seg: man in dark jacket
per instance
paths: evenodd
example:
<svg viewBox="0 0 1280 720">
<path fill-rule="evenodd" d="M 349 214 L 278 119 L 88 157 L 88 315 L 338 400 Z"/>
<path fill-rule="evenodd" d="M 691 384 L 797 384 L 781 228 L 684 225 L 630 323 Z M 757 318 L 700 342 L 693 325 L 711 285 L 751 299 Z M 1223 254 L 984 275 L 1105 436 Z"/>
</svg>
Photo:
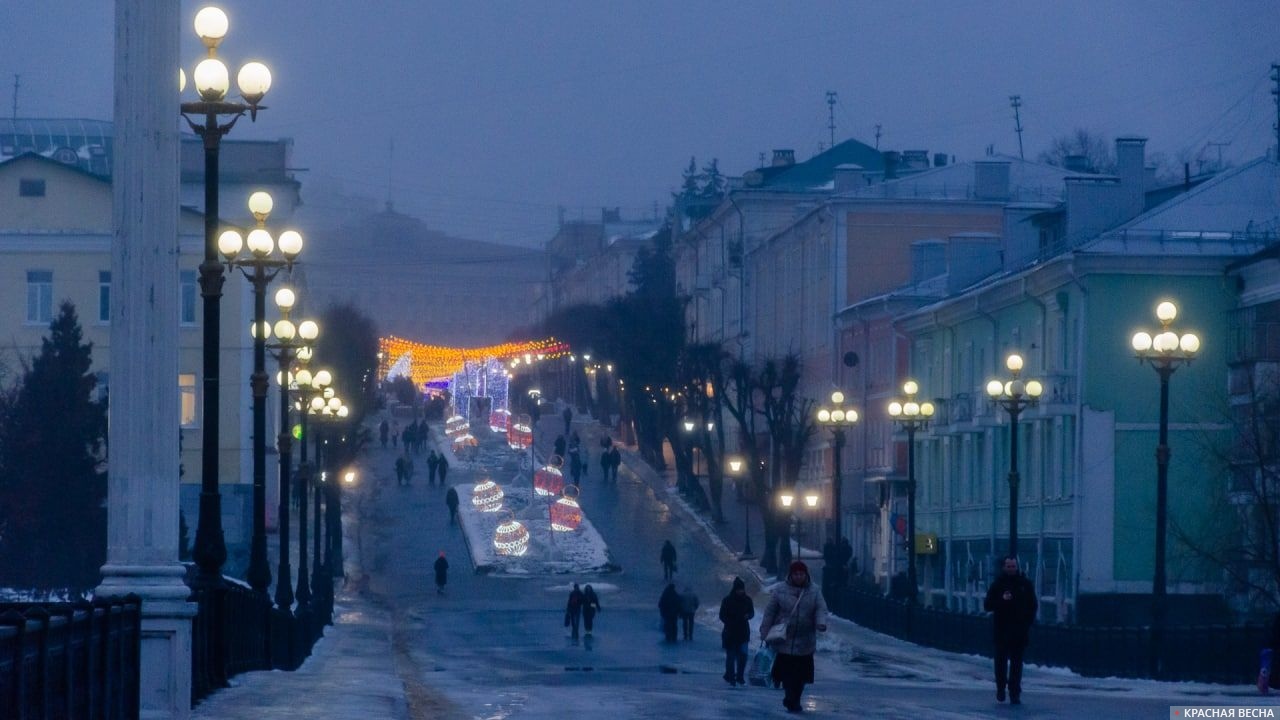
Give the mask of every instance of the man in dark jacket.
<svg viewBox="0 0 1280 720">
<path fill-rule="evenodd" d="M 583 594 L 579 587 L 578 583 L 574 582 L 567 601 L 565 615 L 565 626 L 571 628 L 571 636 L 574 641 L 577 641 L 579 637 L 579 628 L 583 607 Z"/>
<path fill-rule="evenodd" d="M 752 600 L 745 590 L 745 583 L 741 578 L 735 577 L 730 593 L 722 600 L 718 616 L 724 626 L 722 632 L 722 646 L 725 652 L 725 672 L 722 678 L 731 685 L 745 685 L 744 674 L 747 661 L 747 645 L 750 639 L 751 631 L 749 622 L 754 616 L 754 608 Z"/>
<path fill-rule="evenodd" d="M 451 525 L 456 523 L 459 501 L 459 497 L 455 488 L 450 487 L 446 494 L 446 503 L 450 513 L 450 519 Z"/>
<path fill-rule="evenodd" d="M 440 457 L 437 454 L 433 448 L 429 453 L 427 461 L 429 476 L 429 485 L 434 485 L 436 479 Z"/>
<path fill-rule="evenodd" d="M 443 594 L 447 579 L 448 563 L 445 556 L 445 552 L 441 550 L 437 559 L 434 564 L 435 580 L 437 587 L 438 594 Z"/>
<path fill-rule="evenodd" d="M 1023 655 L 1028 639 L 1029 628 L 1036 616 L 1038 603 L 1033 585 L 1020 571 L 1017 558 L 1011 556 L 1003 558 L 1002 573 L 990 586 L 984 602 L 984 609 L 993 613 L 995 679 L 997 687 L 997 701 L 1005 701 L 1006 685 L 1011 704 L 1020 704 Z"/>
<path fill-rule="evenodd" d="M 677 621 L 681 606 L 681 600 L 680 595 L 673 583 L 668 583 L 661 596 L 658 605 L 662 622 L 665 640 L 669 642 L 677 642 Z"/>
</svg>

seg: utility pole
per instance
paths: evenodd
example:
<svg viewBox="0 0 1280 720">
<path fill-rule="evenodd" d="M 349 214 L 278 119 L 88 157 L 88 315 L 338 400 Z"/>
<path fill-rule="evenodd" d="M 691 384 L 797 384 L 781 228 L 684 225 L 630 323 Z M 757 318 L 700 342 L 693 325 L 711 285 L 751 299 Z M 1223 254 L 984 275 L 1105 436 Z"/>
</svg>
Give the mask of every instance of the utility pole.
<svg viewBox="0 0 1280 720">
<path fill-rule="evenodd" d="M 1231 145 L 1231 141 L 1223 142 L 1218 142 L 1208 141 L 1206 144 L 1206 148 L 1211 147 L 1216 148 L 1217 156 L 1217 162 L 1216 171 L 1220 173 L 1223 168 L 1222 147 Z"/>
<path fill-rule="evenodd" d="M 834 110 L 837 100 L 837 93 L 834 91 L 826 91 L 826 101 L 828 105 L 829 113 L 829 122 L 828 126 L 830 134 L 830 148 L 835 146 L 834 138 L 835 127 L 834 118 Z"/>
<path fill-rule="evenodd" d="M 875 149 L 879 149 L 880 144 L 880 140 L 882 133 L 882 125 L 878 123 L 875 126 Z"/>
<path fill-rule="evenodd" d="M 12 119 L 17 120 L 18 96 L 20 85 L 20 74 L 14 73 L 14 88 L 12 102 Z"/>
<path fill-rule="evenodd" d="M 1015 131 L 1018 137 L 1019 151 L 1019 155 L 1020 159 L 1025 159 L 1023 147 L 1023 140 L 1022 136 L 1023 128 L 1020 121 L 1020 108 L 1021 104 L 1020 95 L 1015 94 L 1009 97 L 1010 102 L 1015 114 Z"/>
<path fill-rule="evenodd" d="M 1277 153 L 1276 157 L 1280 160 L 1280 63 L 1274 63 L 1270 66 L 1272 71 L 1271 78 L 1276 85 L 1271 91 L 1276 100 L 1276 114 L 1277 114 L 1275 127 L 1277 144 Z"/>
</svg>

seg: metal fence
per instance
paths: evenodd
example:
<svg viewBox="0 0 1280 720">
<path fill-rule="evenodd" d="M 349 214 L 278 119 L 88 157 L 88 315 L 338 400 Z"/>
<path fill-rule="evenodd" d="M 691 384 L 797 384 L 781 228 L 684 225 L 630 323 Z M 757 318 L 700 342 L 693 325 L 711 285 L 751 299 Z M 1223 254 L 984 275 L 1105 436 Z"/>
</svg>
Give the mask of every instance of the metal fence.
<svg viewBox="0 0 1280 720">
<path fill-rule="evenodd" d="M 15 720 L 54 718 L 87 718 L 91 720 L 135 719 L 139 714 L 139 681 L 141 618 L 139 597 L 131 595 L 120 598 L 96 600 L 90 603 L 0 603 L 0 718 Z"/>
<path fill-rule="evenodd" d="M 922 645 L 949 651 L 992 656 L 993 636 L 990 616 L 967 614 L 930 608 L 909 606 L 906 602 L 877 595 L 848 590 L 838 596 L 827 594 L 832 612 L 870 629 Z M 1150 632 L 1148 627 L 1116 627 L 1055 624 L 1033 624 L 1025 657 L 1026 663 L 1065 667 L 1089 677 L 1149 677 Z M 1195 681 L 1232 684 L 1252 683 L 1257 677 L 1259 652 L 1270 637 L 1268 630 L 1262 625 L 1210 625 L 1202 626 L 1169 626 L 1165 632 L 1162 680 Z"/>
</svg>

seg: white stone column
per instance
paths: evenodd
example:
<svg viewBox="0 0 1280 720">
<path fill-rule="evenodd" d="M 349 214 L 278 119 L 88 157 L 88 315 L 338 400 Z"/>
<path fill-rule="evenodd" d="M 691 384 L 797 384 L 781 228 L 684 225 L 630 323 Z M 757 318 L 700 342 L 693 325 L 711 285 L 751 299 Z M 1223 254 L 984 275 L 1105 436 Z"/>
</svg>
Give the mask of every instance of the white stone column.
<svg viewBox="0 0 1280 720">
<path fill-rule="evenodd" d="M 108 551 L 100 597 L 135 593 L 142 597 L 141 680 L 140 702 L 142 718 L 188 718 L 190 708 L 194 604 L 190 604 L 178 557 L 179 473 L 179 397 L 177 388 L 179 155 L 178 112 L 179 24 L 180 4 L 169 0 L 115 0 L 114 198 L 109 385 Z"/>
</svg>

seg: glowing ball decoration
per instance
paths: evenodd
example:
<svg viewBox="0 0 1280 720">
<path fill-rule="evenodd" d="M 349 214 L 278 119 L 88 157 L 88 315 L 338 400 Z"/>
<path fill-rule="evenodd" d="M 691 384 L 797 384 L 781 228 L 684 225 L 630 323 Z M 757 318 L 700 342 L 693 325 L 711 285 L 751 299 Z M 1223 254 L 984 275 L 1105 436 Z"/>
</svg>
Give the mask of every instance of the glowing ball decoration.
<svg viewBox="0 0 1280 720">
<path fill-rule="evenodd" d="M 489 478 L 473 486 L 472 504 L 479 512 L 496 512 L 502 509 L 504 494 L 502 488 Z"/>
<path fill-rule="evenodd" d="M 564 475 L 560 468 L 559 456 L 553 455 L 548 464 L 534 474 L 534 488 L 537 495 L 544 496 L 558 496 L 565 487 Z"/>
<path fill-rule="evenodd" d="M 469 431 L 469 421 L 460 415 L 455 415 L 446 420 L 445 427 L 445 431 L 446 435 L 451 436 L 464 434 Z"/>
<path fill-rule="evenodd" d="M 507 516 L 496 528 L 494 538 L 494 547 L 497 554 L 507 556 L 522 556 L 528 551 L 529 535 L 527 529 L 508 512 Z"/>
<path fill-rule="evenodd" d="M 577 501 L 578 491 L 577 486 L 569 485 L 564 489 L 564 495 L 555 502 L 550 508 L 551 529 L 561 532 L 570 532 L 575 531 L 579 528 L 583 518 L 582 509 Z"/>
<path fill-rule="evenodd" d="M 478 443 L 477 439 L 469 433 L 453 437 L 452 442 L 453 448 L 456 450 L 466 447 L 476 447 Z"/>
<path fill-rule="evenodd" d="M 489 423 L 491 431 L 495 433 L 504 433 L 509 432 L 511 423 L 511 415 L 510 411 L 503 409 L 499 409 L 490 413 Z"/>
<path fill-rule="evenodd" d="M 522 414 L 516 418 L 516 420 L 510 427 L 507 432 L 508 436 L 508 443 L 511 448 L 518 451 L 528 449 L 533 443 L 532 426 L 532 422 L 529 416 Z"/>
</svg>

